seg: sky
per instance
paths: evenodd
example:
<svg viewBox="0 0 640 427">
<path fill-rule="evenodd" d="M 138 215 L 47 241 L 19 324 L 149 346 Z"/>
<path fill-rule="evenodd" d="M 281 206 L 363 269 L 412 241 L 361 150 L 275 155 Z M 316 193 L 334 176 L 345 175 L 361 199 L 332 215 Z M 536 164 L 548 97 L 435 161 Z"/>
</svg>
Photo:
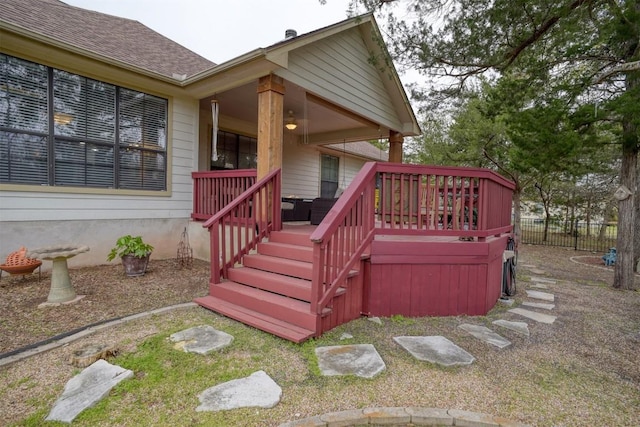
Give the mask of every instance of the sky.
<svg viewBox="0 0 640 427">
<path fill-rule="evenodd" d="M 327 0 L 325 5 L 321 5 L 319 0 L 122 0 L 61 0 L 70 5 L 139 21 L 146 26 L 216 63 L 221 63 L 258 48 L 270 46 L 284 38 L 286 29 L 295 29 L 299 35 L 342 21 L 347 18 L 348 0 Z"/>
</svg>

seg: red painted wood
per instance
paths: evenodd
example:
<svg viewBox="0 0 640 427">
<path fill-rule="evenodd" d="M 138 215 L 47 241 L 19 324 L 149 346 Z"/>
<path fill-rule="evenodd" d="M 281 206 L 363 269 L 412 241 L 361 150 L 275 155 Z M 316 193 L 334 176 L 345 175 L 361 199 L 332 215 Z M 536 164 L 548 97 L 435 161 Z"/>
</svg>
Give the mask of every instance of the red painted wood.
<svg viewBox="0 0 640 427">
<path fill-rule="evenodd" d="M 234 268 L 229 270 L 229 280 L 271 292 L 308 302 L 310 301 L 311 287 L 311 281 L 261 270 L 257 270 L 249 267 Z"/>
<path fill-rule="evenodd" d="M 221 274 L 212 272 L 210 294 L 268 315 L 274 311 L 289 322 L 313 329 L 315 335 L 358 317 L 364 311 L 383 316 L 398 314 L 413 316 L 432 315 L 485 314 L 500 297 L 501 255 L 506 245 L 506 234 L 511 232 L 510 215 L 513 184 L 493 172 L 480 169 L 370 163 L 364 167 L 311 235 L 273 232 L 281 229 L 280 202 L 280 173 L 272 174 L 242 194 L 240 177 L 214 181 L 207 178 L 194 184 L 194 211 L 198 198 L 198 209 L 220 209 L 205 225 L 211 229 L 212 266 L 221 261 Z M 305 285 L 278 278 L 276 274 L 311 280 L 311 292 L 307 297 Z M 238 284 L 216 284 L 232 274 L 237 276 Z M 293 309 L 301 300 L 311 300 L 306 311 Z M 242 261 L 246 269 L 243 273 L 231 267 Z M 380 191 L 380 203 L 374 208 L 374 193 Z M 459 241 L 458 237 L 474 237 L 474 242 Z M 381 177 L 382 187 L 376 190 L 376 176 Z M 248 254 L 256 246 L 259 254 Z M 287 308 L 287 300 L 298 301 Z M 263 272 L 250 273 L 252 267 Z M 267 237 L 270 243 L 258 243 Z M 267 212 L 266 217 L 255 212 Z"/>
<path fill-rule="evenodd" d="M 493 238 L 486 242 L 460 242 L 460 246 L 467 246 L 456 250 L 456 255 L 441 256 L 433 242 L 412 242 L 376 241 L 372 245 L 370 268 L 371 277 L 365 305 L 371 315 L 382 316 L 402 315 L 410 317 L 464 315 L 483 315 L 493 308 L 501 293 L 502 252 L 506 246 L 507 235 L 499 238 Z M 404 253 L 394 254 L 398 247 L 405 252 L 418 251 L 420 255 L 408 256 Z"/>
<path fill-rule="evenodd" d="M 307 229 L 309 228 L 303 226 L 303 230 L 307 230 L 306 232 L 299 232 L 292 230 L 293 226 L 286 230 L 272 232 L 269 236 L 269 242 L 280 243 L 309 247 L 312 248 L 314 243 L 310 240 L 310 236 L 311 232 Z"/>
<path fill-rule="evenodd" d="M 299 261 L 258 254 L 245 255 L 243 262 L 244 266 L 253 268 L 291 276 L 309 280 L 311 280 L 312 270 L 312 263 Z"/>
<path fill-rule="evenodd" d="M 361 274 L 347 279 L 346 292 L 341 295 L 335 297 L 332 301 L 332 310 L 327 316 L 322 317 L 318 331 L 318 336 L 340 325 L 361 317 L 362 313 L 363 294 L 365 285 L 364 276 Z"/>
<path fill-rule="evenodd" d="M 232 282 L 225 282 L 216 285 L 210 295 L 257 312 L 267 315 L 279 320 L 285 321 L 306 329 L 315 330 L 316 326 L 316 315 L 311 313 L 309 303 L 290 298 Z"/>
<path fill-rule="evenodd" d="M 205 220 L 209 218 L 233 200 L 252 185 L 256 182 L 256 170 L 230 170 L 228 171 L 214 171 L 192 172 L 193 186 L 193 205 L 192 218 L 196 220 Z"/>
<path fill-rule="evenodd" d="M 283 258 L 311 263 L 313 260 L 313 250 L 311 246 L 303 246 L 270 241 L 268 242 L 263 242 L 258 244 L 258 251 L 260 254 Z"/>
<path fill-rule="evenodd" d="M 245 324 L 297 343 L 302 342 L 315 335 L 315 330 L 304 329 L 290 323 L 276 319 L 272 317 L 220 299 L 212 296 L 207 296 L 196 299 L 195 302 L 204 307 L 241 322 Z"/>
</svg>

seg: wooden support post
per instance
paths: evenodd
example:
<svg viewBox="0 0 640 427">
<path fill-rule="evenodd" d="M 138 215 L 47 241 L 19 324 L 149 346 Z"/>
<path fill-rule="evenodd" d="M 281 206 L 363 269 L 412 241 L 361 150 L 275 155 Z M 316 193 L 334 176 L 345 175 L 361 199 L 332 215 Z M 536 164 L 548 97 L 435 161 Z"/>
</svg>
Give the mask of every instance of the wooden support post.
<svg viewBox="0 0 640 427">
<path fill-rule="evenodd" d="M 389 162 L 396 163 L 403 163 L 403 136 L 400 132 L 390 131 L 389 140 Z"/>
<path fill-rule="evenodd" d="M 282 167 L 283 133 L 283 99 L 285 91 L 283 78 L 270 74 L 259 79 L 258 88 L 258 117 L 257 158 L 257 181 L 266 176 L 269 172 Z"/>
</svg>

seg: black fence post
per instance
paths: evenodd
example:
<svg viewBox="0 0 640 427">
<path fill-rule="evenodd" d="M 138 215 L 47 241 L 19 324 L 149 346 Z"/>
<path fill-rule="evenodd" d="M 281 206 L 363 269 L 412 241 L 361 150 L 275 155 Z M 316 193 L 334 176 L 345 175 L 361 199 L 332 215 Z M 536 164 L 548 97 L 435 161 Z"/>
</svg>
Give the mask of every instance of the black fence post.
<svg viewBox="0 0 640 427">
<path fill-rule="evenodd" d="M 579 223 L 578 219 L 575 220 L 574 237 L 574 250 L 578 251 L 578 240 L 579 232 L 578 227 Z"/>
</svg>

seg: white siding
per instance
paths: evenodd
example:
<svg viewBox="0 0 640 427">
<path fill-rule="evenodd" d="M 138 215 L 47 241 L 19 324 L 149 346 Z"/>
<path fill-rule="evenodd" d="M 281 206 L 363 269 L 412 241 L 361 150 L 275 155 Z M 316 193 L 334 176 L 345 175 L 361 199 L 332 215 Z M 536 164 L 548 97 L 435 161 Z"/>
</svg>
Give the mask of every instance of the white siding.
<svg viewBox="0 0 640 427">
<path fill-rule="evenodd" d="M 319 153 L 316 147 L 286 142 L 283 151 L 282 186 L 282 197 L 294 196 L 301 198 L 313 198 L 318 197 L 319 191 L 319 174 L 320 166 Z"/>
<path fill-rule="evenodd" d="M 285 143 L 283 155 L 282 186 L 282 197 L 294 196 L 301 198 L 315 198 L 319 196 L 320 190 L 320 178 L 321 150 L 316 146 L 306 146 L 301 144 L 289 143 Z M 338 186 L 344 190 L 352 181 L 364 164 L 365 160 L 356 158 L 331 151 L 326 151 L 322 150 L 326 153 L 339 158 L 339 179 Z"/>
<path fill-rule="evenodd" d="M 382 79 L 390 77 L 380 73 L 375 65 L 370 63 L 367 48 L 358 29 L 338 34 L 291 52 L 289 56 L 288 69 L 277 72 L 283 77 L 309 89 L 309 91 L 315 93 L 363 116 L 392 128 L 400 129 L 402 125 L 394 109 Z"/>
</svg>

